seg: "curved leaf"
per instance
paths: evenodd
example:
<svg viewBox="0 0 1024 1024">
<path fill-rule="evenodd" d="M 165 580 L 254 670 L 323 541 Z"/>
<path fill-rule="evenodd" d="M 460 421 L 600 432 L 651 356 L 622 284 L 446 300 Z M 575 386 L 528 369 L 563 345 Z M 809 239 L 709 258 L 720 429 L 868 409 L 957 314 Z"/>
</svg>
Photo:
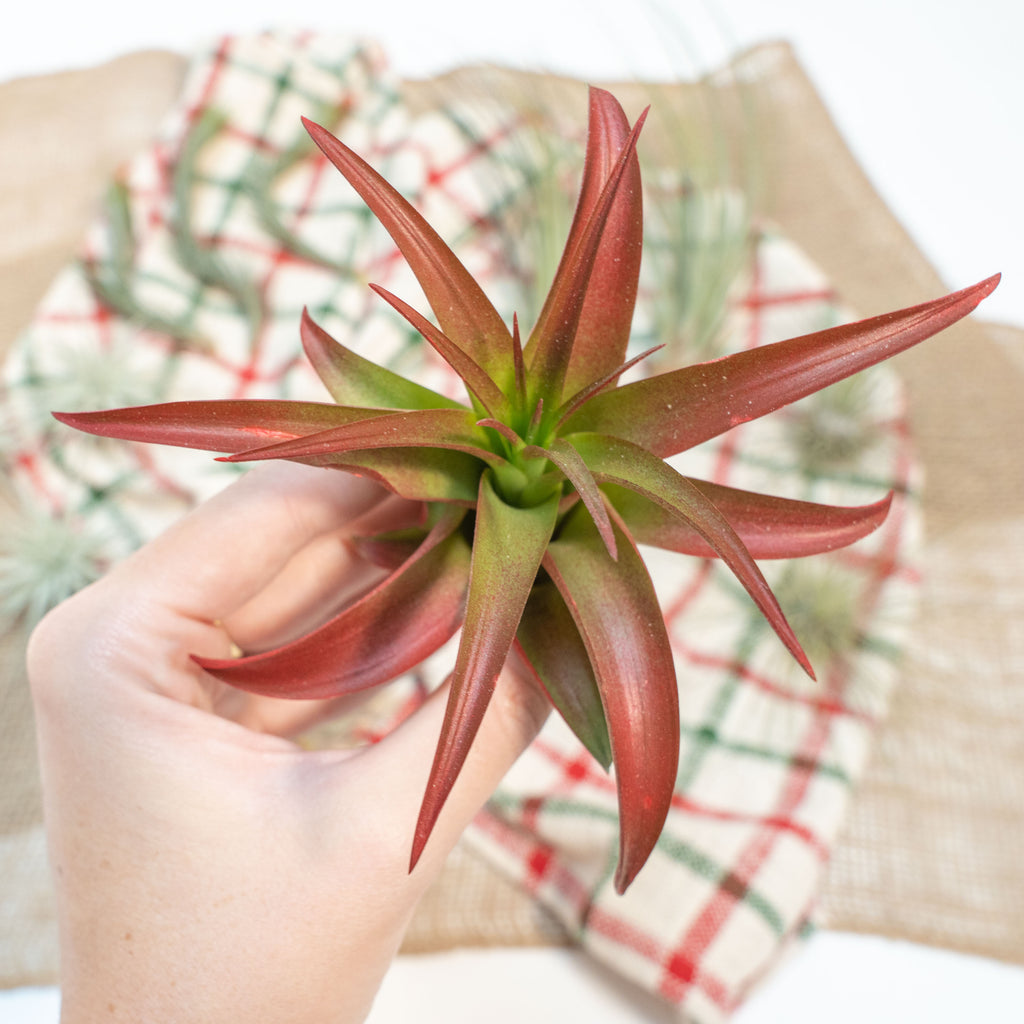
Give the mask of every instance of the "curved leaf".
<svg viewBox="0 0 1024 1024">
<path fill-rule="evenodd" d="M 638 284 L 642 244 L 642 194 L 639 161 L 632 150 L 624 167 L 622 184 L 606 214 L 592 268 L 582 298 L 571 356 L 565 378 L 565 388 L 571 394 L 615 370 L 624 360 L 631 329 Z M 625 114 L 615 97 L 606 91 L 592 86 L 589 92 L 589 113 L 587 147 L 580 193 L 565 249 L 531 342 L 536 345 L 555 315 L 554 308 L 566 283 L 586 257 L 584 243 L 589 221 L 599 208 L 604 185 L 614 172 L 617 160 L 630 143 L 630 128 Z"/>
<path fill-rule="evenodd" d="M 363 160 L 322 127 L 304 118 L 305 127 L 319 148 L 349 182 L 392 237 L 416 276 L 443 331 L 496 379 L 505 384 L 502 374 L 508 365 L 512 342 L 508 329 L 478 284 L 426 220 L 387 182 Z"/>
<path fill-rule="evenodd" d="M 236 452 L 277 441 L 292 440 L 344 425 L 367 422 L 388 414 L 387 410 L 350 408 L 326 403 L 252 399 L 241 400 L 183 401 L 94 412 L 52 413 L 60 422 L 94 435 L 220 452 Z"/>
<path fill-rule="evenodd" d="M 459 408 L 460 403 L 409 380 L 359 355 L 341 344 L 316 323 L 304 308 L 300 328 L 301 341 L 307 357 L 334 400 L 342 405 L 398 409 L 420 409 L 450 407 Z"/>
<path fill-rule="evenodd" d="M 586 648 L 564 601 L 551 580 L 535 584 L 527 601 L 517 632 L 517 646 L 527 665 L 569 727 L 595 759 L 608 771 L 612 762 L 611 740 L 597 682 Z"/>
<path fill-rule="evenodd" d="M 613 386 L 616 382 L 619 376 L 649 356 L 665 347 L 663 344 L 649 348 L 616 367 L 605 375 L 595 379 L 565 400 L 556 412 L 554 417 L 556 426 L 559 426 L 572 415 L 575 410 L 588 401 L 598 393 Z"/>
<path fill-rule="evenodd" d="M 728 521 L 709 499 L 689 480 L 655 455 L 627 441 L 595 434 L 575 434 L 571 439 L 598 481 L 617 484 L 638 492 L 694 528 L 733 572 L 794 658 L 813 679 L 814 673 L 808 659 L 771 590 L 749 552 Z"/>
<path fill-rule="evenodd" d="M 695 446 L 738 425 L 764 415 L 914 346 L 970 313 L 999 283 L 999 274 L 976 285 L 918 306 L 745 351 L 642 380 L 597 395 L 574 413 L 565 426 L 569 431 L 595 431 L 631 441 L 664 458 Z"/>
<path fill-rule="evenodd" d="M 390 681 L 421 662 L 454 635 L 462 621 L 470 561 L 470 547 L 457 528 L 465 512 L 454 509 L 440 520 L 412 557 L 384 581 L 318 629 L 296 641 L 268 652 L 235 659 L 192 658 L 207 672 L 226 683 L 249 692 L 283 698 L 322 699 L 352 693 Z"/>
<path fill-rule="evenodd" d="M 580 321 L 608 220 L 617 203 L 630 198 L 630 189 L 638 185 L 639 177 L 627 179 L 626 172 L 636 159 L 636 143 L 647 114 L 646 109 L 637 120 L 606 179 L 580 233 L 579 240 L 560 265 L 540 317 L 528 344 L 531 371 L 535 378 L 537 391 L 530 397 L 545 397 L 551 406 L 561 401 L 568 371 L 577 339 Z M 595 345 L 589 344 L 577 367 L 577 374 L 594 370 L 596 376 L 601 376 L 621 364 L 623 354 L 614 348 L 606 360 L 595 355 Z M 622 296 L 602 295 L 599 304 L 628 302 L 630 319 L 635 295 L 627 292 Z M 631 234 L 610 239 L 612 245 L 607 258 L 613 264 L 618 248 L 630 244 Z M 594 283 L 598 290 L 610 283 L 599 280 Z M 612 324 L 623 317 L 612 314 Z M 579 382 L 579 386 L 589 383 L 592 377 Z M 571 390 L 578 390 L 575 378 Z M 632 259 L 631 250 L 623 259 Z"/>
<path fill-rule="evenodd" d="M 303 403 L 281 400 L 189 401 L 88 413 L 55 413 L 54 417 L 70 426 L 95 435 L 219 452 L 239 453 L 252 450 L 252 442 L 304 437 L 340 424 L 356 423 L 394 414 L 388 409 L 353 409 L 327 404 Z M 361 451 L 289 457 L 291 461 L 337 469 L 372 478 L 394 493 L 411 500 L 475 504 L 483 462 L 469 453 L 443 448 L 392 447 Z"/>
<path fill-rule="evenodd" d="M 221 461 L 240 462 L 276 459 L 320 458 L 382 448 L 432 448 L 449 449 L 466 453 L 489 463 L 501 463 L 503 459 L 481 446 L 485 441 L 476 425 L 476 416 L 470 409 L 433 409 L 392 412 L 344 425 L 258 448 L 251 448 L 226 457 Z"/>
<path fill-rule="evenodd" d="M 498 677 L 516 635 L 520 619 L 556 521 L 558 502 L 557 495 L 540 505 L 523 509 L 506 504 L 491 486 L 489 472 L 481 477 L 465 621 L 440 737 L 414 836 L 409 870 L 414 867 L 467 756 L 488 705 Z"/>
<path fill-rule="evenodd" d="M 612 563 L 591 519 L 577 505 L 543 560 L 579 631 L 595 675 L 607 720 L 616 774 L 620 819 L 620 852 L 615 881 L 617 891 L 624 892 L 650 855 L 667 817 L 675 785 L 679 752 L 679 714 L 676 678 L 668 636 L 656 594 L 642 560 L 630 537 L 616 525 L 619 560 Z"/>
<path fill-rule="evenodd" d="M 754 559 L 773 559 L 808 556 L 845 547 L 877 529 L 887 517 L 893 494 L 873 504 L 854 507 L 838 507 L 759 494 L 691 478 L 685 478 L 721 512 Z M 703 558 L 718 557 L 717 553 L 691 524 L 641 494 L 613 484 L 605 484 L 603 490 L 623 519 L 637 542 Z"/>
</svg>

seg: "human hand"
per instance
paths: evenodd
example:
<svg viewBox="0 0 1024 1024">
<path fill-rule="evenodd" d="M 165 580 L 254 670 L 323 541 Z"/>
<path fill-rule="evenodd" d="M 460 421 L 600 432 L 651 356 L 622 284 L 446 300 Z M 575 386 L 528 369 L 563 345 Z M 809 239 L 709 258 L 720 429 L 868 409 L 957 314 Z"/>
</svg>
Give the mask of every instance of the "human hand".
<svg viewBox="0 0 1024 1024">
<path fill-rule="evenodd" d="M 289 738 L 322 717 L 344 711 L 344 702 L 297 702 L 250 696 L 228 688 L 199 669 L 189 656 L 227 657 L 234 642 L 246 650 L 265 648 L 310 628 L 328 593 L 364 589 L 374 573 L 340 541 L 355 519 L 368 514 L 382 522 L 400 503 L 364 479 L 281 463 L 253 471 L 45 618 L 29 644 L 29 671 L 36 707 L 47 827 L 58 900 L 62 961 L 63 1022 L 98 1021 L 326 1024 L 364 1019 L 415 907 L 469 821 L 540 727 L 549 705 L 532 683 L 506 666 L 469 757 L 414 873 L 407 873 L 411 837 L 444 713 L 444 687 L 384 741 L 356 752 L 304 751 Z"/>
</svg>

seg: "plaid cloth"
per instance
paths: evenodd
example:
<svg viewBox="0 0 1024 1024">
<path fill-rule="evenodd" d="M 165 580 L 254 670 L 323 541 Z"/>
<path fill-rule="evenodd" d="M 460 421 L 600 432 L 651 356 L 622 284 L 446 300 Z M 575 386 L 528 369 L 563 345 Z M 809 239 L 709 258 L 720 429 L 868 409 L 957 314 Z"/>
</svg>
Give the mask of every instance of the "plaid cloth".
<svg viewBox="0 0 1024 1024">
<path fill-rule="evenodd" d="M 47 412 L 183 399 L 273 397 L 324 399 L 324 392 L 299 352 L 297 324 L 302 307 L 349 346 L 450 394 L 460 385 L 398 317 L 365 288 L 371 279 L 424 308 L 418 286 L 388 237 L 345 183 L 303 140 L 300 114 L 328 123 L 420 207 L 483 284 L 502 312 L 528 320 L 537 296 L 530 258 L 499 229 L 531 212 L 541 153 L 516 136 L 516 113 L 459 102 L 413 117 L 375 46 L 308 33 L 220 39 L 195 56 L 179 105 L 151 147 L 123 170 L 78 262 L 61 274 L 5 367 L 3 458 L 22 506 L 21 521 L 1 543 L 0 614 L 34 613 L 97 575 L 242 471 L 196 451 L 130 445 L 73 434 L 53 423 Z M 854 505 L 897 491 L 890 518 L 878 532 L 848 550 L 763 568 L 816 665 L 820 681 L 812 684 L 795 668 L 738 583 L 715 562 L 646 551 L 670 629 L 680 683 L 683 746 L 676 800 L 653 857 L 623 898 L 612 890 L 618 833 L 614 785 L 555 717 L 512 771 L 466 840 L 543 903 L 593 956 L 703 1024 L 724 1019 L 812 923 L 819 882 L 892 685 L 915 590 L 916 478 L 897 381 L 880 368 L 680 456 L 675 462 L 691 475 L 792 497 Z M 844 316 L 827 281 L 787 240 L 761 228 L 725 303 L 715 352 L 753 346 L 828 326 Z M 446 674 L 454 657 L 450 644 L 373 704 L 378 718 L 353 725 L 360 735 L 382 732 Z M 636 343 L 645 345 L 662 323 L 657 260 L 644 270 Z M 579 139 L 557 140 L 567 222 L 580 158 Z M 655 234 L 669 219 L 653 217 L 650 246 L 661 252 L 671 240 Z"/>
</svg>

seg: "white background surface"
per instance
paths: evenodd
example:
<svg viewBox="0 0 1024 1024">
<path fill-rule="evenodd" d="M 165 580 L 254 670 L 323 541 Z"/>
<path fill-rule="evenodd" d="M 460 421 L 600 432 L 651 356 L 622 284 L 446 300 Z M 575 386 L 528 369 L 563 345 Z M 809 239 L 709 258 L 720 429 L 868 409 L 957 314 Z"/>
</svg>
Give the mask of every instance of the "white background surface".
<svg viewBox="0 0 1024 1024">
<path fill-rule="evenodd" d="M 785 965 L 733 1018 L 733 1024 L 1017 1024 L 1024 1018 L 1024 971 L 995 962 L 869 937 L 822 932 L 794 959 Z M 399 959 L 386 979 L 367 1024 L 535 1024 L 669 1024 L 670 1014 L 616 981 L 577 952 L 566 950 L 512 950 L 508 951 L 465 951 Z M 54 989 L 25 989 L 0 997 L 0 1020 L 5 1024 L 58 1024 L 59 998 Z"/>
<path fill-rule="evenodd" d="M 527 0 L 494 5 L 476 0 L 375 0 L 369 3 L 318 0 L 179 0 L 161 5 L 118 0 L 48 0 L 18 5 L 18 18 L 0 36 L 0 78 L 91 64 L 134 49 L 158 46 L 186 51 L 203 36 L 286 25 L 366 33 L 383 40 L 402 74 L 427 74 L 469 59 L 507 60 L 530 66 L 555 64 L 579 76 L 663 74 L 669 64 L 678 70 L 685 37 L 710 64 L 720 60 L 732 45 L 782 38 L 791 41 L 864 168 L 951 288 L 961 287 L 1001 270 L 1005 281 L 984 306 L 985 316 L 1024 326 L 1024 187 L 1024 62 L 1019 55 L 1024 32 L 1024 5 L 1017 0 L 781 0 Z"/>
<path fill-rule="evenodd" d="M 856 5 L 825 0 L 718 0 L 713 8 L 694 0 L 665 1 L 673 31 L 653 31 L 651 14 L 624 15 L 627 3 L 539 0 L 493 5 L 474 0 L 381 0 L 359 4 L 320 0 L 180 0 L 167 4 L 130 4 L 125 0 L 54 1 L 19 5 L 18 18 L 0 36 L 0 79 L 95 64 L 124 52 L 151 47 L 187 50 L 205 36 L 285 26 L 360 32 L 382 39 L 402 75 L 426 74 L 472 59 L 505 60 L 528 66 L 552 66 L 586 78 L 665 73 L 667 49 L 678 68 L 684 28 L 697 53 L 713 64 L 735 44 L 785 38 L 792 43 L 865 170 L 951 288 L 964 286 L 1001 269 L 1004 283 L 984 307 L 984 316 L 1024 326 L 1024 62 L 1019 55 L 1024 31 L 1024 5 L 1015 0 L 860 0 Z M 736 1024 L 909 1024 L 1018 1023 L 1024 1019 L 1024 969 L 873 938 L 824 933 L 775 976 L 738 1016 Z M 384 987 L 371 1024 L 478 1021 L 485 1005 L 490 1024 L 544 1024 L 582 1019 L 607 1024 L 658 1020 L 656 1013 L 572 952 L 547 950 L 457 954 L 400 960 Z M 31 990 L 0 997 L 0 1020 L 8 1024 L 56 1024 L 58 998 L 53 990 Z"/>
</svg>

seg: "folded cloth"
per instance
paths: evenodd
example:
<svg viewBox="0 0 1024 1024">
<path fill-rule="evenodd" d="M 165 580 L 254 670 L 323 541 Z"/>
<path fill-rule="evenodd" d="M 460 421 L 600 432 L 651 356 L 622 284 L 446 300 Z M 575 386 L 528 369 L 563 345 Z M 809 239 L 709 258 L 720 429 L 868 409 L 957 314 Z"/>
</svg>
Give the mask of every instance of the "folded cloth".
<svg viewBox="0 0 1024 1024">
<path fill-rule="evenodd" d="M 6 544 L 0 610 L 31 615 L 88 581 L 243 471 L 197 452 L 122 444 L 73 434 L 49 419 L 49 412 L 185 399 L 326 397 L 298 346 L 298 319 L 302 307 L 347 345 L 445 392 L 460 385 L 365 283 L 372 279 L 417 305 L 419 288 L 385 232 L 303 136 L 300 114 L 328 124 L 422 210 L 509 318 L 535 310 L 534 257 L 543 284 L 543 236 L 508 239 L 509 224 L 536 228 L 537 179 L 557 182 L 567 225 L 580 158 L 579 140 L 560 133 L 552 143 L 495 96 L 452 96 L 428 109 L 410 109 L 379 48 L 347 39 L 298 33 L 219 39 L 194 57 L 178 104 L 153 146 L 126 166 L 109 191 L 105 215 L 87 235 L 81 259 L 61 273 L 4 367 L 4 462 L 19 504 Z M 646 552 L 670 630 L 680 683 L 683 748 L 676 798 L 658 848 L 625 897 L 613 893 L 617 830 L 614 784 L 555 717 L 519 762 L 466 838 L 467 844 L 523 886 L 595 957 L 700 1022 L 722 1020 L 811 924 L 824 867 L 887 700 L 913 604 L 917 542 L 916 465 L 906 437 L 901 389 L 890 371 L 882 367 L 769 418 L 742 426 L 678 460 L 688 474 L 757 490 L 836 504 L 860 504 L 896 492 L 886 525 L 852 548 L 801 562 L 767 565 L 764 570 L 817 667 L 818 684 L 801 677 L 740 587 L 716 562 Z M 787 239 L 763 225 L 749 232 L 717 293 L 722 314 L 686 331 L 700 358 L 820 329 L 846 317 L 827 279 Z M 397 680 L 349 729 L 348 742 L 381 732 L 450 668 L 452 651 L 445 647 L 412 678 Z M 654 260 L 645 268 L 636 323 L 639 346 L 664 329 L 665 308 L 677 300 L 679 264 Z M 655 197 L 694 218 L 735 207 L 733 194 L 692 202 L 683 167 L 660 167 Z M 674 252 L 673 217 L 654 214 L 646 242 L 654 252 Z"/>
</svg>

